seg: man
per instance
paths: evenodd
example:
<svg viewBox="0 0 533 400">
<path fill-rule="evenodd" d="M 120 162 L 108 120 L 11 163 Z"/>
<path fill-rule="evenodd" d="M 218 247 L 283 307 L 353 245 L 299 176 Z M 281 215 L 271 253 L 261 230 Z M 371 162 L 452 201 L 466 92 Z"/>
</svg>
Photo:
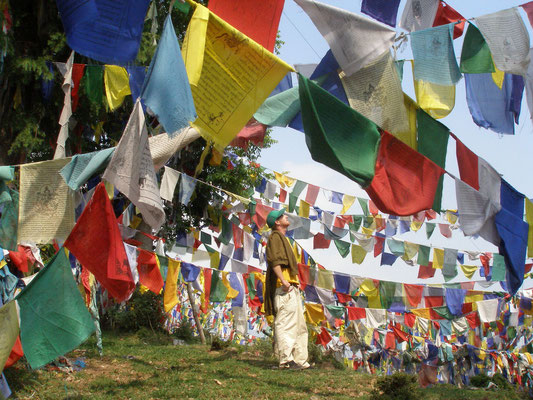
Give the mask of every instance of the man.
<svg viewBox="0 0 533 400">
<path fill-rule="evenodd" d="M 279 359 L 279 368 L 304 369 L 309 368 L 308 358 L 308 333 L 303 311 L 302 301 L 299 288 L 298 271 L 297 262 L 291 247 L 285 235 L 290 223 L 283 209 L 271 211 L 267 217 L 267 224 L 272 230 L 266 249 L 267 263 L 265 294 L 264 298 L 265 314 L 269 316 L 274 316 L 274 350 Z"/>
</svg>

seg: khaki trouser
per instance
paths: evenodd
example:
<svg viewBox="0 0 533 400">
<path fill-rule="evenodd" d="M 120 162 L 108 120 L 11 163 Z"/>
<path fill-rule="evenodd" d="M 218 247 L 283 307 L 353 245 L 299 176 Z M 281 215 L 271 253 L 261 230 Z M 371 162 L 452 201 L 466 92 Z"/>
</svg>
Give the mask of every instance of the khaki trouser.
<svg viewBox="0 0 533 400">
<path fill-rule="evenodd" d="M 282 287 L 276 289 L 274 300 L 274 307 L 276 312 L 276 316 L 274 322 L 274 339 L 275 343 L 274 350 L 279 359 L 280 365 L 293 361 L 298 364 L 304 366 L 308 366 L 307 360 L 308 356 L 308 333 L 306 325 L 300 292 L 297 287 L 292 287 L 291 292 L 285 292 Z"/>
</svg>

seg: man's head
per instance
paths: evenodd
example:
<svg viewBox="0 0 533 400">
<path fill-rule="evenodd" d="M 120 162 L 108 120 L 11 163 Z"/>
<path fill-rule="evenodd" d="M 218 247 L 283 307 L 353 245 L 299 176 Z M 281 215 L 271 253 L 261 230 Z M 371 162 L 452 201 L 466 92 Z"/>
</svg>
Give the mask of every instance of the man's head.
<svg viewBox="0 0 533 400">
<path fill-rule="evenodd" d="M 269 213 L 266 221 L 268 226 L 272 229 L 277 229 L 280 227 L 285 227 L 285 228 L 289 226 L 288 218 L 285 214 L 285 209 L 282 209 L 278 210 L 274 210 Z"/>
</svg>

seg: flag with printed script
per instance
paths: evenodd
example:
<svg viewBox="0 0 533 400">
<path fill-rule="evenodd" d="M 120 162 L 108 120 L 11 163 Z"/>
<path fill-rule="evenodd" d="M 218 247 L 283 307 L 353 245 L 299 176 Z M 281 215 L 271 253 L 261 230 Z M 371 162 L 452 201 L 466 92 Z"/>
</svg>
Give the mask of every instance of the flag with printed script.
<svg viewBox="0 0 533 400">
<path fill-rule="evenodd" d="M 111 183 L 133 203 L 138 207 L 145 221 L 155 230 L 159 230 L 165 219 L 165 213 L 163 207 L 148 141 L 148 137 L 144 114 L 138 98 L 123 134 L 118 144 L 111 160 L 103 175 L 103 179 Z"/>
<path fill-rule="evenodd" d="M 426 29 L 432 27 L 440 4 L 440 0 L 407 0 L 401 19 L 399 26 L 400 27 L 410 32 Z"/>
<path fill-rule="evenodd" d="M 141 96 L 148 108 L 155 114 L 167 133 L 172 135 L 196 119 L 196 114 L 190 86 L 188 81 L 184 63 L 181 54 L 179 45 L 170 15 L 165 20 L 163 31 L 143 85 Z"/>
<path fill-rule="evenodd" d="M 89 270 L 114 299 L 120 302 L 128 299 L 135 287 L 126 252 L 112 206 L 103 183 L 99 183 L 95 190 L 93 196 L 85 208 L 65 244 L 65 245 L 85 268 Z"/>
<path fill-rule="evenodd" d="M 56 358 L 76 348 L 88 338 L 95 331 L 95 326 L 91 316 L 77 288 L 65 250 L 61 248 L 59 251 L 16 298 L 20 309 L 20 321 L 21 341 L 25 356 L 32 369 L 42 367 Z"/>
<path fill-rule="evenodd" d="M 379 129 L 376 125 L 314 83 L 299 74 L 299 85 L 303 123 L 306 135 L 306 142 L 313 159 L 337 171 L 364 186 L 368 185 L 373 177 L 380 138 Z"/>
<path fill-rule="evenodd" d="M 104 63 L 124 65 L 135 60 L 139 49 L 145 18 L 150 0 L 56 0 L 58 9 L 65 30 L 68 46 L 78 53 Z"/>
<path fill-rule="evenodd" d="M 198 117 L 192 124 L 205 139 L 213 142 L 220 151 L 230 143 L 252 117 L 254 113 L 290 70 L 294 69 L 200 4 L 196 4 L 196 9 L 192 17 L 183 43 L 182 52 Z"/>
</svg>

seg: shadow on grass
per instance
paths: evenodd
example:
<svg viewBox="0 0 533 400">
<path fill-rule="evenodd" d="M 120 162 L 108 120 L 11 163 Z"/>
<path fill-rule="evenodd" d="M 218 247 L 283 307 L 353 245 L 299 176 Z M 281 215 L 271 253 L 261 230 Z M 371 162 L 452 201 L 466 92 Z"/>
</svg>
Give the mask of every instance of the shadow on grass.
<svg viewBox="0 0 533 400">
<path fill-rule="evenodd" d="M 125 395 L 124 391 L 127 390 L 143 389 L 146 385 L 147 382 L 143 380 L 137 379 L 132 380 L 126 383 L 119 383 L 109 378 L 105 378 L 100 380 L 96 380 L 89 385 L 89 389 L 94 393 L 104 393 L 108 395 L 119 396 L 123 396 Z"/>
</svg>

